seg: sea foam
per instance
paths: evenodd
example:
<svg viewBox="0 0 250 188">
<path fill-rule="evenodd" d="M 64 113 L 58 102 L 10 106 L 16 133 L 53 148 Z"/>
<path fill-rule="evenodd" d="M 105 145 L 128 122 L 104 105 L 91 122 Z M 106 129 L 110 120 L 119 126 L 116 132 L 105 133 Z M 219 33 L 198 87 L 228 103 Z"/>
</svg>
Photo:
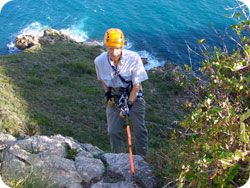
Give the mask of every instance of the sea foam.
<svg viewBox="0 0 250 188">
<path fill-rule="evenodd" d="M 14 53 L 18 50 L 17 49 L 15 46 L 15 40 L 16 36 L 29 35 L 31 35 L 39 37 L 43 36 L 43 33 L 45 29 L 46 29 L 51 27 L 47 25 L 42 25 L 42 24 L 38 22 L 34 22 L 28 25 L 17 33 L 12 35 L 11 37 L 11 41 L 7 44 L 7 46 L 9 53 Z M 77 42 L 82 42 L 87 40 L 88 38 L 87 33 L 82 31 L 81 31 L 74 26 L 69 27 L 71 28 L 58 29 L 64 34 L 67 35 L 71 38 Z"/>
<path fill-rule="evenodd" d="M 145 69 L 148 70 L 149 70 L 155 67 L 159 67 L 164 66 L 165 62 L 165 61 L 160 60 L 151 54 L 147 51 L 145 50 L 141 50 L 143 51 L 138 51 L 138 53 L 141 57 L 142 58 L 148 59 L 147 60 L 148 63 L 145 65 Z"/>
</svg>

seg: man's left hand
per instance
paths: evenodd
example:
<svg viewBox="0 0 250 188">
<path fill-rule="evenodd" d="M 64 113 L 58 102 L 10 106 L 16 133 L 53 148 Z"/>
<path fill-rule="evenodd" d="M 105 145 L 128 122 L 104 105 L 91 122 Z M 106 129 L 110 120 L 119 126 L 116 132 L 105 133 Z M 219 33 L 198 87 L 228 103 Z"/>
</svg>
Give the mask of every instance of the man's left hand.
<svg viewBox="0 0 250 188">
<path fill-rule="evenodd" d="M 128 108 L 124 108 L 120 109 L 120 114 L 119 114 L 122 119 L 126 118 L 126 116 L 129 116 L 129 108 L 127 107 Z"/>
<path fill-rule="evenodd" d="M 131 107 L 132 109 L 133 103 L 129 101 L 127 103 L 127 107 L 123 108 L 120 109 L 120 117 L 124 119 L 125 117 L 130 115 Z"/>
<path fill-rule="evenodd" d="M 130 111 L 133 105 L 133 102 L 129 101 L 128 100 L 127 104 L 129 111 Z"/>
</svg>

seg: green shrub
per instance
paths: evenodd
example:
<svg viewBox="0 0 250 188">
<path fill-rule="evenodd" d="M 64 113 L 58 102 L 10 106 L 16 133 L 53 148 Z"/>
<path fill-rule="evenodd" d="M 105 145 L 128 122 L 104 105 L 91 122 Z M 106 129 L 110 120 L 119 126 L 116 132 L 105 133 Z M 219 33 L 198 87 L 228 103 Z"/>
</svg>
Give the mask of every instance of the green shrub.
<svg viewBox="0 0 250 188">
<path fill-rule="evenodd" d="M 184 151 L 190 156 L 182 166 L 182 171 L 179 177 L 179 187 L 232 187 L 244 185 L 249 177 L 249 165 L 250 160 L 249 155 L 249 122 L 250 113 L 249 106 L 249 74 L 247 74 L 249 70 L 250 56 L 250 42 L 249 31 L 250 21 L 243 21 L 232 27 L 239 38 L 240 47 L 230 54 L 215 47 L 213 54 L 203 62 L 203 66 L 200 69 L 205 84 L 196 84 L 198 89 L 205 91 L 206 95 L 201 98 L 199 103 L 193 112 L 186 119 L 181 122 L 182 126 L 191 130 L 195 134 L 189 140 Z"/>
<path fill-rule="evenodd" d="M 77 150 L 72 148 L 68 145 L 66 147 L 67 154 L 66 158 L 68 159 L 75 160 L 76 155 L 78 154 Z"/>
</svg>

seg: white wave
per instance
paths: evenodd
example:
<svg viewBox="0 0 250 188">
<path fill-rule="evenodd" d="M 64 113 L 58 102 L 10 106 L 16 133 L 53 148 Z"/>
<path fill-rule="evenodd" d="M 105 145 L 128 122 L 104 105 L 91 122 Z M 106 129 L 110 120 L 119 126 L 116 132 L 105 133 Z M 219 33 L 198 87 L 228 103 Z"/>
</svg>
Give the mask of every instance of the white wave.
<svg viewBox="0 0 250 188">
<path fill-rule="evenodd" d="M 45 29 L 49 28 L 49 26 L 40 24 L 39 22 L 34 22 L 32 23 L 23 29 L 19 32 L 18 32 L 17 36 L 27 35 L 31 35 L 38 36 L 38 37 L 43 36 L 43 33 Z M 60 31 L 64 34 L 69 36 L 71 38 L 77 42 L 82 42 L 89 38 L 88 37 L 86 33 L 86 32 L 81 31 L 74 26 L 69 27 L 71 28 L 65 28 L 58 30 Z"/>
<path fill-rule="evenodd" d="M 32 23 L 23 29 L 18 33 L 18 36 L 23 35 L 30 35 L 39 36 L 37 37 L 43 36 L 43 31 L 48 28 L 49 28 L 49 26 L 40 24 L 39 22 L 34 22 Z M 65 28 L 58 30 L 60 31 L 64 34 L 69 36 L 71 38 L 77 42 L 82 42 L 86 40 L 88 38 L 86 32 L 83 32 L 78 29 L 77 29 L 74 25 L 69 28 Z"/>
<path fill-rule="evenodd" d="M 47 28 L 49 27 L 44 25 L 43 25 L 38 22 L 34 22 L 30 24 L 19 32 L 18 32 L 17 36 L 27 35 L 31 35 L 38 36 L 38 37 L 43 36 L 43 31 Z"/>
<path fill-rule="evenodd" d="M 4 6 L 5 5 L 9 2 L 13 0 L 1 0 L 0 3 L 0 14 L 2 10 L 2 9 Z"/>
<path fill-rule="evenodd" d="M 76 28 L 78 27 L 72 26 L 69 28 L 59 30 L 64 34 L 67 35 L 71 38 L 77 42 L 83 42 L 87 40 L 88 38 L 88 37 L 87 33 L 82 31 L 78 29 Z"/>
<path fill-rule="evenodd" d="M 145 65 L 145 69 L 148 70 L 149 70 L 155 67 L 164 66 L 165 62 L 158 59 L 152 55 L 147 51 L 145 50 L 141 50 L 143 51 L 137 51 L 137 52 L 140 56 L 142 58 L 148 59 L 147 60 L 148 63 Z M 123 47 L 126 49 L 132 49 L 133 46 L 134 45 L 133 42 L 131 42 L 128 38 L 126 41 L 126 45 Z M 133 49 L 134 50 L 136 51 L 136 49 Z"/>
<path fill-rule="evenodd" d="M 15 53 L 19 51 L 18 48 L 15 47 L 15 43 L 13 41 L 7 44 L 8 52 L 11 53 Z"/>
<path fill-rule="evenodd" d="M 145 50 L 141 51 L 138 51 L 138 53 L 141 57 L 142 58 L 146 58 L 148 63 L 145 65 L 145 69 L 148 70 L 153 69 L 151 68 L 157 67 L 164 66 L 165 62 L 166 61 L 162 61 L 158 59 Z"/>
</svg>

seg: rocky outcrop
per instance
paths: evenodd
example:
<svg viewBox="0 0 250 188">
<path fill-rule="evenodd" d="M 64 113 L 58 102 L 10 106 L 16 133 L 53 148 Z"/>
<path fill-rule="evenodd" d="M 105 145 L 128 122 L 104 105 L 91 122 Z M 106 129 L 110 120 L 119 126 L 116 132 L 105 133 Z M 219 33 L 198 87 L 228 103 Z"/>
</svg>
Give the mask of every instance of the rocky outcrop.
<svg viewBox="0 0 250 188">
<path fill-rule="evenodd" d="M 144 57 L 141 57 L 141 59 L 144 65 L 148 64 L 148 59 Z"/>
<path fill-rule="evenodd" d="M 134 187 L 130 172 L 129 155 L 124 153 L 119 154 L 105 153 L 100 149 L 89 144 L 82 144 L 69 137 L 65 137 L 58 135 L 48 137 L 46 136 L 34 136 L 21 139 L 16 139 L 10 135 L 6 134 L 0 133 L 0 143 L 1 153 L 0 157 L 1 163 L 1 169 L 3 180 L 22 179 L 32 172 L 32 175 L 42 177 L 61 187 L 74 188 L 82 187 L 103 188 L 125 188 Z M 156 187 L 156 180 L 152 170 L 148 163 L 141 156 L 134 155 L 136 173 L 135 174 L 135 178 L 137 183 L 137 187 L 150 188 Z"/>
<path fill-rule="evenodd" d="M 87 41 L 83 43 L 87 45 L 90 46 L 102 46 L 102 43 L 96 40 L 92 40 L 94 41 Z"/>
<path fill-rule="evenodd" d="M 45 29 L 44 32 L 43 36 L 39 38 L 39 42 L 42 44 L 54 44 L 58 41 L 62 41 L 75 42 L 75 41 L 68 36 L 59 31 L 52 29 L 48 28 L 50 29 Z"/>
<path fill-rule="evenodd" d="M 15 44 L 17 48 L 23 50 L 28 48 L 32 48 L 30 47 L 35 48 L 40 47 L 39 38 L 35 36 L 29 35 L 23 35 L 21 36 L 17 36 L 16 39 L 16 44 Z"/>
<path fill-rule="evenodd" d="M 110 174 L 118 174 L 122 176 L 127 183 L 131 180 L 130 165 L 128 159 L 128 155 L 124 153 L 117 154 L 107 153 L 103 155 L 104 161 L 105 161 L 107 165 L 107 169 Z M 141 185 L 143 187 L 154 187 L 155 185 L 155 178 L 150 167 L 141 156 L 135 155 L 137 156 L 134 156 L 135 163 L 134 163 L 136 171 L 136 176 L 139 177 L 137 184 Z"/>
<path fill-rule="evenodd" d="M 49 28 L 44 30 L 43 36 L 39 37 L 31 35 L 21 35 L 16 37 L 16 43 L 15 45 L 18 49 L 23 50 L 31 48 L 36 49 L 34 48 L 38 48 L 42 45 L 50 44 L 52 45 L 56 43 L 58 41 L 73 42 L 77 42 L 69 36 L 64 34 L 60 31 L 53 29 Z M 99 46 L 103 45 L 99 42 L 95 40 L 91 41 L 87 41 L 83 43 L 86 45 L 91 46 Z"/>
<path fill-rule="evenodd" d="M 47 28 L 49 29 L 45 29 L 44 32 L 43 36 L 39 37 L 31 35 L 21 35 L 16 37 L 16 43 L 15 45 L 18 49 L 23 50 L 30 48 L 38 48 L 42 45 L 45 44 L 54 44 L 58 41 L 65 41 L 76 42 L 68 36 L 59 31 L 53 29 Z"/>
</svg>

